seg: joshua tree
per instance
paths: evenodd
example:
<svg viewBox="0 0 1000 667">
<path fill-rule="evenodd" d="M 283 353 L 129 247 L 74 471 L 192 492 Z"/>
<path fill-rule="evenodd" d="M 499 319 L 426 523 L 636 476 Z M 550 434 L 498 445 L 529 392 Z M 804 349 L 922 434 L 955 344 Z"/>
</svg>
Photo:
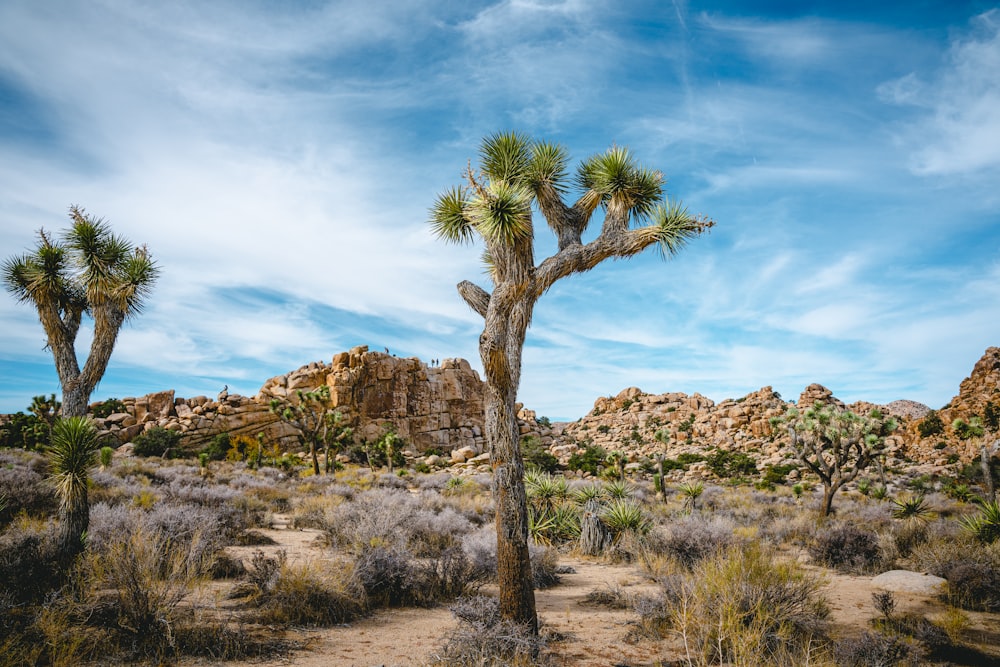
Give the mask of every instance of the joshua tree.
<svg viewBox="0 0 1000 667">
<path fill-rule="evenodd" d="M 88 470 L 96 464 L 99 441 L 96 426 L 86 417 L 74 416 L 57 421 L 53 429 L 48 455 L 52 480 L 55 485 L 60 505 L 60 521 L 59 552 L 65 564 L 83 549 L 83 536 L 89 525 Z"/>
<path fill-rule="evenodd" d="M 823 482 L 824 492 L 821 513 L 824 517 L 830 514 L 835 493 L 845 484 L 851 481 L 881 455 L 885 442 L 885 438 L 897 428 L 897 422 L 891 418 L 887 419 L 876 409 L 866 416 L 860 416 L 850 411 L 840 410 L 818 403 L 801 412 L 792 407 L 784 418 L 772 419 L 772 426 L 786 423 L 791 439 L 791 444 L 799 459 Z"/>
<path fill-rule="evenodd" d="M 331 413 L 329 385 L 322 385 L 313 391 L 296 390 L 295 395 L 297 400 L 293 401 L 274 398 L 270 402 L 270 411 L 278 416 L 283 421 L 297 430 L 301 443 L 308 444 L 314 475 L 320 474 L 317 452 L 317 443 L 325 444 L 330 423 L 328 418 Z"/>
<path fill-rule="evenodd" d="M 128 240 L 112 233 L 108 223 L 91 217 L 74 205 L 70 210 L 71 226 L 58 242 L 43 230 L 38 231 L 39 241 L 34 251 L 5 260 L 2 269 L 6 288 L 20 301 L 34 304 L 47 337 L 47 346 L 51 349 L 62 389 L 62 415 L 68 417 L 85 415 L 90 395 L 104 374 L 122 325 L 140 312 L 158 274 L 158 270 L 145 246 L 134 248 Z M 93 339 L 87 359 L 81 371 L 74 344 L 84 314 L 94 318 Z"/>
<path fill-rule="evenodd" d="M 457 290 L 468 305 L 485 320 L 478 346 L 486 380 L 485 435 L 490 448 L 497 508 L 498 576 L 502 617 L 526 625 L 538 632 L 528 548 L 528 519 L 515 408 L 526 332 L 537 300 L 561 278 L 590 270 L 608 258 L 629 258 L 654 245 L 665 259 L 713 225 L 711 221 L 691 214 L 678 202 L 665 200 L 662 173 L 638 165 L 629 150 L 618 146 L 585 160 L 577 169 L 575 184 L 583 193 L 572 206 L 562 201 L 570 183 L 567 152 L 560 146 L 512 132 L 487 136 L 480 149 L 480 172 L 467 167 L 464 183 L 440 194 L 432 209 L 431 224 L 437 236 L 456 244 L 480 238 L 485 246 L 485 260 L 493 292 L 463 280 Z M 535 265 L 532 205 L 537 206 L 558 242 L 558 252 Z M 604 213 L 599 235 L 584 244 L 582 236 L 600 207 Z"/>
</svg>

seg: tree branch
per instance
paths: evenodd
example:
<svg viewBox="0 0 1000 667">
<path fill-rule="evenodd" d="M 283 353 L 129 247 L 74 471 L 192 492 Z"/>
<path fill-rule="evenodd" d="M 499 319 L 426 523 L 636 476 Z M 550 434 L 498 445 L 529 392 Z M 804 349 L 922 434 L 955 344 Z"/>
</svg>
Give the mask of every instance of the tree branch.
<svg viewBox="0 0 1000 667">
<path fill-rule="evenodd" d="M 470 308 L 485 319 L 489 305 L 490 299 L 490 294 L 470 281 L 462 281 L 457 285 L 457 289 L 460 295 Z"/>
</svg>

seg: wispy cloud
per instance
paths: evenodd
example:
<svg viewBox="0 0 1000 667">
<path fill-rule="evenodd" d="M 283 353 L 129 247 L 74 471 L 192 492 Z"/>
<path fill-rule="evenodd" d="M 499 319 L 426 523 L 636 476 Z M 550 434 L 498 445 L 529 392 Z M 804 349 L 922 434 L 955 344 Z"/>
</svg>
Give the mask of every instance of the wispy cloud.
<svg viewBox="0 0 1000 667">
<path fill-rule="evenodd" d="M 906 123 L 899 139 L 901 145 L 909 147 L 911 168 L 918 174 L 931 176 L 936 175 L 965 174 L 986 169 L 993 170 L 1000 166 L 1000 10 L 994 9 L 973 18 L 969 31 L 954 39 L 945 60 L 936 71 L 923 74 L 911 72 L 900 78 L 889 81 L 879 87 L 879 93 L 886 102 L 917 108 L 917 119 Z"/>
<path fill-rule="evenodd" d="M 475 357 L 480 323 L 454 291 L 460 279 L 484 281 L 477 248 L 447 246 L 431 236 L 425 217 L 436 193 L 457 180 L 483 134 L 512 127 L 562 142 L 577 159 L 616 143 L 630 146 L 644 163 L 666 171 L 670 194 L 719 221 L 718 228 L 666 265 L 650 256 L 610 264 L 558 284 L 538 305 L 526 352 L 521 400 L 551 417 L 577 417 L 598 397 L 634 384 L 651 391 L 698 391 L 720 399 L 771 384 L 790 397 L 815 380 L 860 399 L 912 397 L 941 405 L 995 334 L 997 218 L 1000 198 L 996 193 L 998 17 L 996 10 L 954 24 L 949 42 L 897 25 L 818 14 L 805 18 L 748 13 L 743 6 L 646 3 L 640 8 L 595 0 L 462 2 L 425 0 L 384 7 L 360 0 L 275 6 L 237 2 L 144 4 L 106 0 L 85 5 L 69 2 L 0 4 L 0 164 L 0 243 L 5 255 L 31 245 L 35 228 L 60 228 L 70 203 L 83 205 L 135 241 L 148 243 L 165 272 L 147 312 L 123 333 L 102 391 L 143 393 L 151 383 L 209 394 L 224 383 L 250 394 L 269 376 L 360 343 L 427 358 Z M 50 362 L 35 314 L 7 299 L 0 302 L 0 373 L 21 385 Z M 0 388 L 0 408 L 22 409 L 15 392 Z"/>
</svg>

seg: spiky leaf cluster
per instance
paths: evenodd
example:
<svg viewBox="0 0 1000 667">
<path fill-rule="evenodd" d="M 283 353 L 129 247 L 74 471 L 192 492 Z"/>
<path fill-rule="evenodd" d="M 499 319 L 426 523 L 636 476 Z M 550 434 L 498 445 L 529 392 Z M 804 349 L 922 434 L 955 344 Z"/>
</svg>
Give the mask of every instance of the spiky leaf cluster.
<svg viewBox="0 0 1000 667">
<path fill-rule="evenodd" d="M 105 221 L 90 217 L 79 207 L 71 207 L 70 214 L 72 225 L 59 240 L 54 240 L 43 230 L 39 232 L 39 241 L 34 251 L 5 260 L 2 271 L 6 288 L 19 300 L 55 308 L 64 319 L 78 319 L 79 315 L 103 307 L 116 311 L 122 320 L 138 315 L 158 275 L 158 268 L 145 247 L 133 247 L 127 239 L 114 233 Z"/>
</svg>

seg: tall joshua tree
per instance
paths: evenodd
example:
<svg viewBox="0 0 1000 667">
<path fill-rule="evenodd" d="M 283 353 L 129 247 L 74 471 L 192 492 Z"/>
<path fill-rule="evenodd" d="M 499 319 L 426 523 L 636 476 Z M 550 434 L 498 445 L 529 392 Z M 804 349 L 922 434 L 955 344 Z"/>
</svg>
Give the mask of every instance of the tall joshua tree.
<svg viewBox="0 0 1000 667">
<path fill-rule="evenodd" d="M 70 208 L 71 227 L 56 241 L 44 229 L 38 232 L 39 242 L 32 252 L 6 259 L 2 265 L 3 279 L 7 288 L 19 301 L 32 303 L 36 308 L 53 355 L 63 394 L 62 414 L 67 417 L 84 415 L 91 394 L 105 372 L 119 332 L 125 322 L 139 313 L 158 275 L 158 269 L 145 246 L 134 248 L 128 240 L 113 233 L 105 221 L 88 216 L 83 209 L 74 206 Z M 85 314 L 93 318 L 94 335 L 86 361 L 81 371 L 75 347 L 76 337 Z"/>
<path fill-rule="evenodd" d="M 464 301 L 485 320 L 479 346 L 486 382 L 485 431 L 494 471 L 499 589 L 502 615 L 538 631 L 528 547 L 528 518 L 515 407 L 521 372 L 523 344 L 536 302 L 558 279 L 590 270 L 608 258 L 628 258 L 654 245 L 664 258 L 674 255 L 684 244 L 712 226 L 712 221 L 690 214 L 680 203 L 664 198 L 662 173 L 640 166 L 626 148 L 614 147 L 579 164 L 574 183 L 583 193 L 571 206 L 562 200 L 569 190 L 568 155 L 562 147 L 513 132 L 491 135 L 481 143 L 479 172 L 469 166 L 464 174 L 465 183 L 442 193 L 431 210 L 431 224 L 436 235 L 455 244 L 482 239 L 492 292 L 465 280 L 457 288 Z M 558 241 L 558 251 L 536 265 L 533 244 L 535 235 L 532 208 L 535 204 Z M 600 208 L 604 214 L 599 235 L 585 244 L 581 237 Z"/>
</svg>

